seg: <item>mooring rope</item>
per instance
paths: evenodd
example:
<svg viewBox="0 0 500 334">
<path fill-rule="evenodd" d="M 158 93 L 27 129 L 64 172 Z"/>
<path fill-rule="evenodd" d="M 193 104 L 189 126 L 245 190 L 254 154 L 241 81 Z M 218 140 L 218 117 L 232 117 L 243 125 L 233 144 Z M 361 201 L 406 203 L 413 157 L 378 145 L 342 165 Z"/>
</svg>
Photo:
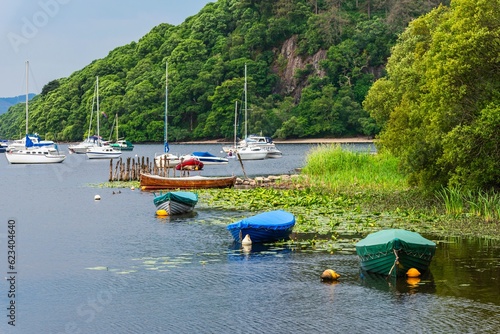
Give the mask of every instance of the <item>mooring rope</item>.
<svg viewBox="0 0 500 334">
<path fill-rule="evenodd" d="M 396 265 L 397 264 L 399 263 L 398 250 L 394 249 L 393 250 L 393 251 L 395 255 L 395 259 L 394 263 L 389 272 L 388 276 L 391 276 L 392 272 Z"/>
</svg>

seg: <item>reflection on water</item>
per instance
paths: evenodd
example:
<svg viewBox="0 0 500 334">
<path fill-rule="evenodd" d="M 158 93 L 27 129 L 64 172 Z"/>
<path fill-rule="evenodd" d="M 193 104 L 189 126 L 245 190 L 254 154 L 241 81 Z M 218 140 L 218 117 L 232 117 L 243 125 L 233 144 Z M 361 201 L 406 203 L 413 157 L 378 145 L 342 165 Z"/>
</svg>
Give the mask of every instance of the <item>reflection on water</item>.
<svg viewBox="0 0 500 334">
<path fill-rule="evenodd" d="M 360 281 L 363 286 L 376 289 L 387 292 L 403 294 L 424 293 L 436 293 L 436 288 L 433 277 L 431 272 L 429 271 L 420 277 L 387 277 L 383 275 L 374 274 L 362 271 L 360 273 Z"/>
<path fill-rule="evenodd" d="M 0 197 L 2 222 L 14 217 L 18 229 L 19 272 L 18 323 L 15 328 L 20 333 L 241 333 L 325 333 L 333 330 L 348 333 L 373 332 L 496 332 L 500 326 L 500 302 L 499 298 L 500 254 L 498 245 L 458 239 L 438 240 L 438 248 L 431 264 L 432 277 L 421 277 L 419 281 L 392 281 L 360 275 L 358 259 L 354 252 L 325 253 L 303 245 L 295 248 L 253 244 L 250 250 L 234 243 L 225 226 L 249 213 L 223 210 L 202 206 L 187 216 L 160 218 L 155 215 L 153 194 L 127 189 L 113 195 L 113 189 L 88 187 L 108 180 L 109 161 L 89 161 L 83 156 L 69 155 L 65 163 L 57 166 L 13 166 L 0 159 L 2 190 Z M 280 146 L 281 150 L 294 155 L 287 160 L 286 156 L 270 164 L 246 164 L 247 173 L 264 174 L 271 172 L 282 173 L 300 166 L 306 154 L 306 145 Z M 11 329 L 6 322 L 7 288 L 5 280 L 0 282 L 0 301 L 3 310 L 0 333 L 9 333 Z M 320 275 L 326 269 L 332 269 L 342 276 L 334 283 L 321 283 Z M 151 153 L 152 148 L 138 145 L 131 154 Z M 6 252 L 0 248 L 0 269 L 6 272 Z M 190 147 L 182 152 L 212 150 L 207 147 Z M 6 230 L 0 230 L 0 247 L 6 243 Z M 223 173 L 228 172 L 212 167 L 206 172 Z M 235 164 L 227 167 L 236 171 L 240 167 Z M 93 201 L 96 194 L 101 196 L 101 201 Z"/>
</svg>

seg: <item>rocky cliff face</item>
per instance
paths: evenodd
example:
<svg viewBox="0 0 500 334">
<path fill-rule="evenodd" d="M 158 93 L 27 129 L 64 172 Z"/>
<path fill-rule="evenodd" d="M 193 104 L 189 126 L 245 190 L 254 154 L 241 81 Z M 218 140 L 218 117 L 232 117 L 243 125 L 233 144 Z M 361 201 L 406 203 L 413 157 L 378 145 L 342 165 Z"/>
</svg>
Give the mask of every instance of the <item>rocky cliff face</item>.
<svg viewBox="0 0 500 334">
<path fill-rule="evenodd" d="M 298 55 L 298 40 L 297 36 L 294 36 L 285 41 L 281 47 L 274 50 L 276 56 L 276 60 L 272 70 L 279 76 L 280 80 L 276 88 L 275 93 L 282 95 L 293 96 L 296 102 L 298 102 L 300 98 L 302 89 L 306 86 L 308 76 L 302 77 L 296 77 L 297 70 L 305 70 L 309 67 L 313 71 L 308 75 L 315 75 L 321 77 L 325 76 L 324 71 L 320 69 L 319 62 L 326 58 L 326 50 L 320 50 L 314 55 L 305 57 Z"/>
</svg>

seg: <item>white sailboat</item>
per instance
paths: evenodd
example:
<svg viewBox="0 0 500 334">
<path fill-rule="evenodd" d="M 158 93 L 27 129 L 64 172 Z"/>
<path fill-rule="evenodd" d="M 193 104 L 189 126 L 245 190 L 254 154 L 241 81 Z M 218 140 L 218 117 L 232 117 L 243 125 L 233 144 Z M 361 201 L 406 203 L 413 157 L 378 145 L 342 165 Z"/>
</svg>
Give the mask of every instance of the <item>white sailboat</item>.
<svg viewBox="0 0 500 334">
<path fill-rule="evenodd" d="M 58 151 L 57 145 L 51 141 L 41 141 L 38 135 L 32 135 L 28 134 L 29 109 L 28 82 L 29 76 L 29 62 L 26 60 L 26 135 L 24 139 L 9 147 L 5 154 L 9 163 L 14 164 L 40 164 L 59 163 L 65 160 L 66 156 Z"/>
<path fill-rule="evenodd" d="M 71 153 L 82 154 L 86 154 L 87 150 L 91 147 L 98 146 L 99 142 L 99 138 L 94 135 L 91 136 L 90 134 L 92 130 L 92 123 L 94 111 L 95 102 L 97 94 L 97 80 L 94 87 L 94 91 L 91 110 L 89 125 L 87 136 L 83 141 L 77 144 L 67 146 L 70 152 Z"/>
<path fill-rule="evenodd" d="M 166 64 L 166 78 L 165 103 L 164 126 L 164 153 L 159 155 L 155 156 L 154 160 L 157 167 L 168 168 L 175 168 L 181 161 L 180 157 L 169 152 L 168 135 L 168 61 Z"/>
<path fill-rule="evenodd" d="M 123 151 L 132 151 L 134 147 L 134 145 L 130 142 L 129 141 L 124 139 L 120 139 L 118 135 L 118 115 L 116 112 L 115 117 L 114 123 L 116 134 L 116 139 L 115 141 L 110 143 L 109 145 L 114 148 Z M 111 134 L 110 136 L 110 142 L 111 140 Z"/>
<path fill-rule="evenodd" d="M 101 139 L 99 131 L 100 126 L 99 123 L 99 115 L 100 111 L 99 104 L 99 82 L 97 76 L 96 81 L 96 104 L 97 130 L 98 146 L 93 146 L 88 148 L 86 154 L 89 159 L 112 159 L 117 158 L 121 156 L 122 152 L 113 148 L 108 145 L 103 145 Z"/>
<path fill-rule="evenodd" d="M 257 145 L 252 145 L 244 141 L 240 141 L 236 146 L 236 133 L 237 111 L 237 104 L 235 110 L 235 144 L 232 148 L 224 147 L 223 150 L 227 153 L 232 155 L 237 154 L 241 160 L 261 160 L 265 159 L 268 155 L 268 151 Z M 245 124 L 245 138 L 247 138 L 248 124 L 248 119 L 247 96 L 247 68 L 245 63 L 245 72 L 244 95 Z"/>
</svg>

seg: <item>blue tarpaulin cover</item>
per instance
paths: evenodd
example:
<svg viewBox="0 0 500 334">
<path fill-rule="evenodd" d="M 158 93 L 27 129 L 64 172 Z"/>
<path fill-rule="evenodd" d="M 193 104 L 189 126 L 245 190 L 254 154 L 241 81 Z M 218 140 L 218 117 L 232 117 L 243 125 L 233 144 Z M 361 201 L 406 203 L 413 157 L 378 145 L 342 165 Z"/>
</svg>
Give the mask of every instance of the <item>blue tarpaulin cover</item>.
<svg viewBox="0 0 500 334">
<path fill-rule="evenodd" d="M 285 230 L 290 228 L 295 225 L 295 216 L 292 214 L 283 210 L 274 210 L 276 211 L 265 212 L 239 221 L 228 225 L 227 228 L 229 230 L 236 228 L 264 228 L 274 230 Z"/>
<path fill-rule="evenodd" d="M 200 157 L 217 157 L 208 152 L 193 152 L 192 155 Z"/>
</svg>

